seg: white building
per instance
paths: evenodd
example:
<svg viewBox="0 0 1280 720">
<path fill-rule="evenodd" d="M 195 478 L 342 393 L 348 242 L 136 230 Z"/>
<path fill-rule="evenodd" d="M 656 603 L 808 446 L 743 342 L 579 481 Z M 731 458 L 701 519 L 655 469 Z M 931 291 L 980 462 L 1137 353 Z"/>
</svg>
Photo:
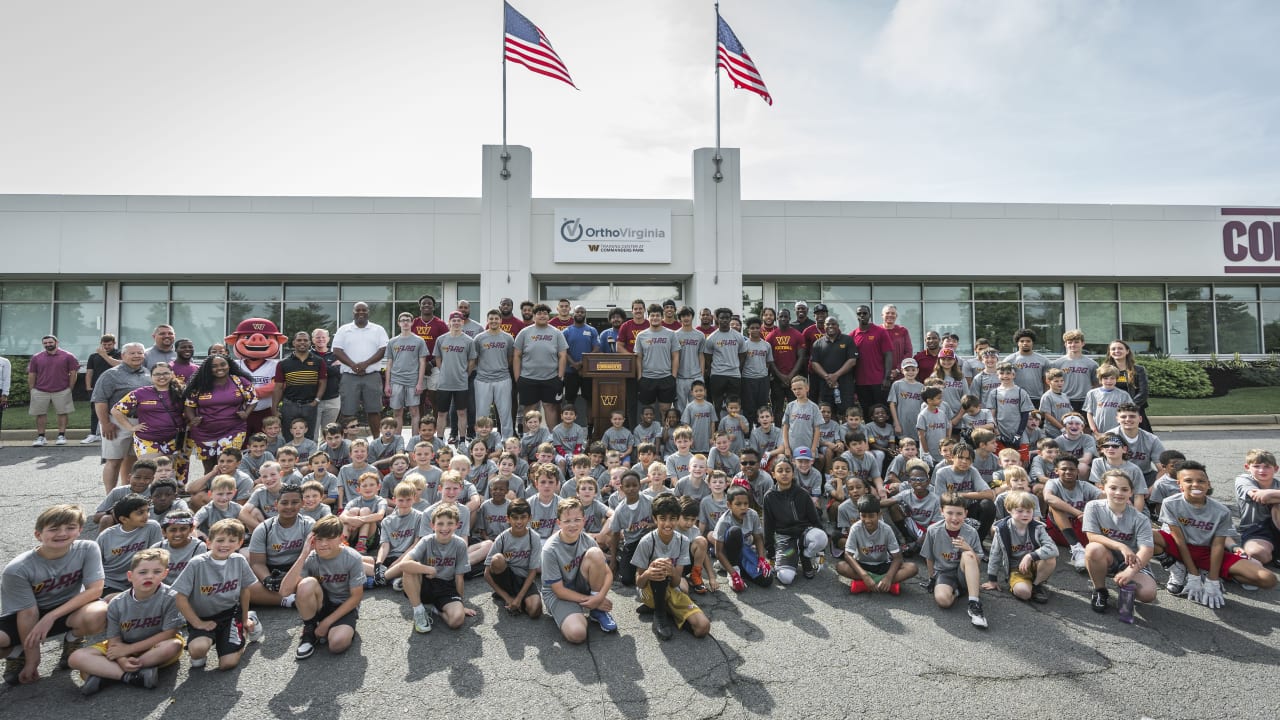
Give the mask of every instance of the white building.
<svg viewBox="0 0 1280 720">
<path fill-rule="evenodd" d="M 945 203 L 746 201 L 740 197 L 739 150 L 724 149 L 718 182 L 711 148 L 693 152 L 692 199 L 653 200 L 532 198 L 530 149 L 510 146 L 509 178 L 502 178 L 501 146 L 483 148 L 483 185 L 481 198 L 102 196 L 0 196 L 0 354 L 32 354 L 49 331 L 83 359 L 104 331 L 144 342 L 160 321 L 195 341 L 198 354 L 246 317 L 263 316 L 283 323 L 284 332 L 347 322 L 352 301 L 370 301 L 374 320 L 392 329 L 395 311 L 415 308 L 418 295 L 432 293 L 448 308 L 459 299 L 471 300 L 479 317 L 500 298 L 583 301 L 595 318 L 636 298 L 742 311 L 820 300 L 849 328 L 856 303 L 895 304 L 919 348 L 923 327 L 956 332 L 964 349 L 980 336 L 1009 351 L 1016 328 L 1033 328 L 1043 349 L 1057 353 L 1063 329 L 1082 327 L 1092 353 L 1121 336 L 1139 351 L 1186 356 L 1270 353 L 1280 348 L 1280 209 L 1159 206 Z M 623 243 L 627 252 L 608 253 L 610 243 Z"/>
</svg>

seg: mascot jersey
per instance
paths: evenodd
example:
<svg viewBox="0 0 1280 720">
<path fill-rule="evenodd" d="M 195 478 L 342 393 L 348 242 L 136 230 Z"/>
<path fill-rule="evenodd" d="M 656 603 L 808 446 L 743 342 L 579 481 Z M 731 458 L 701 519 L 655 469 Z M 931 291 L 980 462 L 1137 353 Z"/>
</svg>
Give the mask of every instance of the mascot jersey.
<svg viewBox="0 0 1280 720">
<path fill-rule="evenodd" d="M 278 358 L 282 345 L 288 341 L 288 337 L 280 333 L 274 322 L 261 318 L 251 318 L 243 321 L 237 326 L 235 333 L 224 338 L 227 344 L 232 349 L 237 358 L 236 362 L 244 370 L 252 376 L 256 395 L 259 399 L 253 408 L 255 412 L 271 409 L 276 367 L 279 362 Z"/>
</svg>

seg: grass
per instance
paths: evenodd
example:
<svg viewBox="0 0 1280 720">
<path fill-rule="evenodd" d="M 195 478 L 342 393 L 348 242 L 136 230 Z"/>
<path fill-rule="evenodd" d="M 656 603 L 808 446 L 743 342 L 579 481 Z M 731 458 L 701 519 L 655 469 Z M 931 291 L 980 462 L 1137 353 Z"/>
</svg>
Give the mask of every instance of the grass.
<svg viewBox="0 0 1280 720">
<path fill-rule="evenodd" d="M 28 414 L 26 406 L 11 406 L 5 409 L 3 420 L 3 430 L 34 430 L 36 418 Z M 92 410 L 90 403 L 77 401 L 74 405 L 74 409 L 69 418 L 68 429 L 88 429 Z M 48 429 L 45 433 L 51 438 L 56 433 L 57 425 L 56 416 L 51 413 L 48 419 Z"/>
<path fill-rule="evenodd" d="M 1151 398 L 1147 413 L 1152 416 L 1215 415 L 1247 415 L 1276 413 L 1280 408 L 1280 387 L 1256 387 L 1252 388 L 1238 388 L 1230 391 L 1226 396 L 1196 399 L 1183 399 Z"/>
</svg>

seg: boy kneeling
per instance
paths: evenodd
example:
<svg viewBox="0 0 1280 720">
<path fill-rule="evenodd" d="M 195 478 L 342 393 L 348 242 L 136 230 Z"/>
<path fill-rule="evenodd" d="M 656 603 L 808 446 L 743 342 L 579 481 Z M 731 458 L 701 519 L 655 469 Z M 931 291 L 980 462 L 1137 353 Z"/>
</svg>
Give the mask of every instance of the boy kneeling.
<svg viewBox="0 0 1280 720">
<path fill-rule="evenodd" d="M 134 553 L 127 579 L 132 589 L 116 595 L 108 605 L 106 633 L 108 638 L 93 646 L 75 651 L 69 659 L 70 666 L 80 671 L 85 680 L 80 692 L 85 695 L 91 695 L 101 690 L 103 680 L 117 680 L 129 685 L 150 689 L 156 687 L 159 668 L 177 663 L 185 644 L 178 631 L 186 622 L 178 608 L 175 591 L 162 583 L 168 572 L 169 552 L 158 548 L 150 548 Z"/>
<path fill-rule="evenodd" d="M 306 546 L 281 583 L 280 594 L 296 594 L 295 604 L 303 621 L 303 628 L 296 654 L 298 661 L 312 656 L 321 638 L 325 639 L 331 653 L 338 654 L 346 651 L 353 641 L 359 606 L 364 594 L 366 573 L 360 553 L 342 544 L 343 524 L 339 517 L 330 515 L 316 522 Z"/>
<path fill-rule="evenodd" d="M 960 593 L 968 594 L 968 614 L 973 625 L 980 628 L 988 627 L 979 595 L 979 554 L 981 550 L 978 532 L 966 522 L 967 500 L 956 493 L 948 492 L 941 497 L 942 520 L 929 526 L 919 555 L 926 560 L 930 578 L 925 587 L 933 593 L 936 604 L 943 608 L 951 607 Z"/>
<path fill-rule="evenodd" d="M 1006 570 L 1009 577 L 1009 590 L 1021 601 L 1031 600 L 1043 604 L 1049 601 L 1049 592 L 1043 585 L 1054 573 L 1059 552 L 1056 544 L 1049 536 L 1045 524 L 1034 519 L 1039 501 L 1031 493 L 1023 491 L 1010 491 L 1004 499 L 1004 506 L 1010 516 L 997 523 L 988 563 L 987 580 L 981 587 L 987 590 L 998 590 L 997 580 Z"/>
</svg>

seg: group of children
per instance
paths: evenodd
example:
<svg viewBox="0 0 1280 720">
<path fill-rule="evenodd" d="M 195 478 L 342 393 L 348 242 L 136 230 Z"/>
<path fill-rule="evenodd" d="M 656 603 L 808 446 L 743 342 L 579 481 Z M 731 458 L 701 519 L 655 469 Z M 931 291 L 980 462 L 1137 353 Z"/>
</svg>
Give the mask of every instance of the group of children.
<svg viewBox="0 0 1280 720">
<path fill-rule="evenodd" d="M 1241 519 L 1236 529 L 1230 508 L 1211 497 L 1207 471 L 1139 428 L 1137 407 L 1103 398 L 1086 417 L 1071 410 L 1055 416 L 1056 437 L 1034 438 L 1007 368 L 1000 364 L 988 395 L 1018 408 L 1018 427 L 970 403 L 954 414 L 926 387 L 917 437 L 900 433 L 902 403 L 876 408 L 866 426 L 855 412 L 838 425 L 831 406 L 811 402 L 804 378 L 796 378 L 779 428 L 766 405 L 748 425 L 729 398 L 724 419 L 699 413 L 705 389 L 694 381 L 684 423 L 659 427 L 650 408 L 632 431 L 617 414 L 600 442 L 589 442 L 568 405 L 555 428 L 545 428 L 537 411 L 525 415 L 523 437 L 501 440 L 485 417 L 477 421 L 477 437 L 455 450 L 436 437 L 434 418 L 424 417 L 407 444 L 389 419 L 373 440 L 344 438 L 341 425 L 326 427 L 325 441 L 312 451 L 255 434 L 245 453 L 227 448 L 211 472 L 180 485 L 168 458 L 140 459 L 125 486 L 113 490 L 92 515 L 100 530 L 94 542 L 79 539 L 87 518 L 77 506 L 57 505 L 41 513 L 34 526 L 38 546 L 4 568 L 0 634 L 8 683 L 36 681 L 42 640 L 62 636 L 61 666 L 80 670 L 87 695 L 111 681 L 154 688 L 158 669 L 177 662 L 184 648 L 197 668 L 214 652 L 221 670 L 237 666 L 247 645 L 266 634 L 252 606 L 294 606 L 303 624 L 296 659 L 309 658 L 320 644 L 339 654 L 351 646 L 365 592 L 387 584 L 407 598 L 416 632 L 429 633 L 437 617 L 456 630 L 476 611 L 466 603 L 465 580 L 484 577 L 496 606 L 533 618 L 550 614 L 567 643 L 584 642 L 591 622 L 613 633 L 613 582 L 636 588 L 641 611 L 663 641 L 680 628 L 703 638 L 712 626 L 694 597 L 719 590 L 721 574 L 733 592 L 816 577 L 829 559 L 852 593 L 899 594 L 905 581 L 918 576 L 941 608 L 965 599 L 973 625 L 988 627 L 979 592 L 1005 589 L 1021 600 L 1046 603 L 1061 547 L 1092 585 L 1091 608 L 1105 613 L 1114 580 L 1122 619 L 1132 620 L 1132 602 L 1156 600 L 1153 560 L 1168 570 L 1168 590 L 1216 609 L 1223 606 L 1226 579 L 1246 589 L 1274 588 L 1273 555 L 1280 538 L 1280 489 L 1275 485 L 1276 459 L 1269 451 L 1251 450 L 1235 486 Z M 949 430 L 933 435 L 929 413 L 940 412 Z M 105 633 L 106 640 L 84 648 L 83 638 Z"/>
</svg>

